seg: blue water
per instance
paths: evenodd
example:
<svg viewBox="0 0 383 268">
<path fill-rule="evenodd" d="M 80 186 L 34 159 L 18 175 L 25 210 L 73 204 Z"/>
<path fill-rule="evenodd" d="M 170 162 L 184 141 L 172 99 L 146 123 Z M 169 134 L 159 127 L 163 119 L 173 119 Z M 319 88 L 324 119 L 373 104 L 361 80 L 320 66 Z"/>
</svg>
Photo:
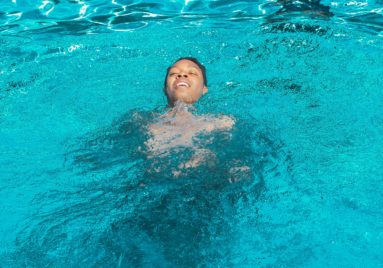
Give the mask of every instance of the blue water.
<svg viewBox="0 0 383 268">
<path fill-rule="evenodd" d="M 377 1 L 169 1 L 30 1 L 11 0 L 0 3 L 0 267 L 343 267 L 381 267 L 383 242 L 383 105 L 383 2 Z M 162 159 L 147 159 L 139 149 L 148 137 L 145 126 L 165 111 L 166 101 L 162 88 L 166 68 L 180 56 L 196 56 L 207 68 L 209 92 L 196 106 L 198 114 L 225 114 L 234 117 L 237 124 L 232 131 L 201 138 L 201 145 L 217 153 L 217 163 L 203 165 L 175 180 L 170 171 L 180 162 L 191 154 L 183 148 Z M 239 163 L 251 166 L 251 179 L 230 183 L 227 170 Z M 164 171 L 154 175 L 149 171 L 154 165 Z"/>
</svg>

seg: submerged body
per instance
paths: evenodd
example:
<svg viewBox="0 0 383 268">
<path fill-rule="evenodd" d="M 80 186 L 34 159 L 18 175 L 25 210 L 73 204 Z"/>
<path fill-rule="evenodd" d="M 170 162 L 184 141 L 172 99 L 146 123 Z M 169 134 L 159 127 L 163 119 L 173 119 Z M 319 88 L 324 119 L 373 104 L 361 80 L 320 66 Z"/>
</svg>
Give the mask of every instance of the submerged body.
<svg viewBox="0 0 383 268">
<path fill-rule="evenodd" d="M 225 115 L 196 115 L 190 106 L 183 104 L 177 104 L 161 117 L 155 116 L 153 121 L 144 128 L 147 134 L 144 148 L 141 152 L 144 159 L 144 171 L 139 184 L 148 196 L 144 205 L 135 209 L 136 218 L 116 223 L 123 233 L 135 231 L 135 237 L 141 237 L 139 244 L 144 244 L 150 242 L 151 247 L 159 246 L 157 256 L 170 266 L 195 267 L 202 263 L 207 263 L 216 258 L 223 259 L 232 254 L 229 241 L 235 236 L 236 228 L 235 223 L 239 221 L 238 204 L 249 202 L 249 205 L 257 199 L 263 188 L 263 161 L 252 149 L 250 128 L 244 129 L 241 121 L 237 123 L 232 117 Z M 148 257 L 143 257 L 136 265 L 142 265 L 141 261 Z M 147 256 L 148 252 L 140 254 Z M 209 248 L 216 249 L 210 252 Z"/>
<path fill-rule="evenodd" d="M 222 116 L 199 115 L 195 115 L 190 111 L 193 108 L 183 103 L 179 103 L 164 115 L 156 122 L 149 125 L 149 132 L 152 137 L 145 143 L 148 149 L 148 153 L 154 156 L 165 154 L 172 148 L 179 146 L 188 147 L 195 149 L 198 149 L 195 140 L 198 134 L 209 133 L 222 130 L 231 130 L 235 123 L 234 119 L 226 115 Z"/>
<path fill-rule="evenodd" d="M 195 168 L 206 162 L 213 162 L 215 159 L 215 153 L 204 147 L 200 140 L 201 135 L 207 135 L 216 131 L 230 131 L 233 127 L 235 123 L 234 119 L 228 116 L 194 115 L 191 110 L 193 110 L 192 106 L 186 104 L 179 101 L 173 108 L 153 123 L 148 126 L 148 130 L 150 137 L 145 143 L 147 156 L 148 158 L 159 157 L 165 157 L 173 150 L 179 148 L 187 148 L 191 150 L 192 154 L 189 160 L 178 165 L 178 170 L 173 170 L 172 174 L 177 177 L 182 173 L 182 169 Z M 159 173 L 161 170 L 157 170 Z"/>
</svg>

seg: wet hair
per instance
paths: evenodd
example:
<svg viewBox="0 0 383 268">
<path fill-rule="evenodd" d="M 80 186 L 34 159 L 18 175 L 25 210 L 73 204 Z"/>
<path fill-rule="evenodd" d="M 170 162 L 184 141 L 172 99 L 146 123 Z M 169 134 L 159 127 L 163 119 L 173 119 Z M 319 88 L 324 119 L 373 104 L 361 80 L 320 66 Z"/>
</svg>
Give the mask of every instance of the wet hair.
<svg viewBox="0 0 383 268">
<path fill-rule="evenodd" d="M 196 58 L 192 57 L 181 57 L 174 62 L 174 64 L 182 60 L 187 60 L 191 61 L 197 65 L 200 69 L 202 73 L 204 84 L 204 86 L 207 86 L 207 83 L 206 70 L 205 66 L 200 63 Z M 167 88 L 167 79 L 169 72 L 172 67 L 173 66 L 169 66 L 167 69 L 166 75 L 164 81 L 164 85 L 163 89 L 165 94 L 167 98 L 169 103 L 171 103 L 171 101 L 168 96 L 167 93 L 166 86 Z"/>
</svg>

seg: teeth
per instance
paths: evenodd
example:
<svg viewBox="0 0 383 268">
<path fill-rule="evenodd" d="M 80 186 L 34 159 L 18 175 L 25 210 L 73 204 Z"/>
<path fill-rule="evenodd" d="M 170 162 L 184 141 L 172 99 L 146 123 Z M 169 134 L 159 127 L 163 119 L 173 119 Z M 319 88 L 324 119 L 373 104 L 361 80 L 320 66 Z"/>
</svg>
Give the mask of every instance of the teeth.
<svg viewBox="0 0 383 268">
<path fill-rule="evenodd" d="M 178 86 L 186 86 L 187 88 L 188 84 L 184 82 L 181 82 L 176 85 Z"/>
</svg>

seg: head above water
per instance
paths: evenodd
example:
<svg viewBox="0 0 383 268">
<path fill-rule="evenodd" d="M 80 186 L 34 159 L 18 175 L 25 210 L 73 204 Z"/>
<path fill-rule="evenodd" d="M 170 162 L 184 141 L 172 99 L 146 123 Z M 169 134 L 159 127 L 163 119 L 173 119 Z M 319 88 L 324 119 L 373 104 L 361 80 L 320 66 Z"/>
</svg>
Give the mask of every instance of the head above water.
<svg viewBox="0 0 383 268">
<path fill-rule="evenodd" d="M 167 72 L 164 83 L 164 92 L 167 97 L 169 105 L 173 106 L 176 101 L 181 101 L 188 104 L 192 104 L 196 102 L 203 95 L 208 91 L 207 85 L 206 70 L 204 66 L 196 59 L 191 57 L 184 57 L 178 59 L 172 66 L 168 67 Z"/>
</svg>

